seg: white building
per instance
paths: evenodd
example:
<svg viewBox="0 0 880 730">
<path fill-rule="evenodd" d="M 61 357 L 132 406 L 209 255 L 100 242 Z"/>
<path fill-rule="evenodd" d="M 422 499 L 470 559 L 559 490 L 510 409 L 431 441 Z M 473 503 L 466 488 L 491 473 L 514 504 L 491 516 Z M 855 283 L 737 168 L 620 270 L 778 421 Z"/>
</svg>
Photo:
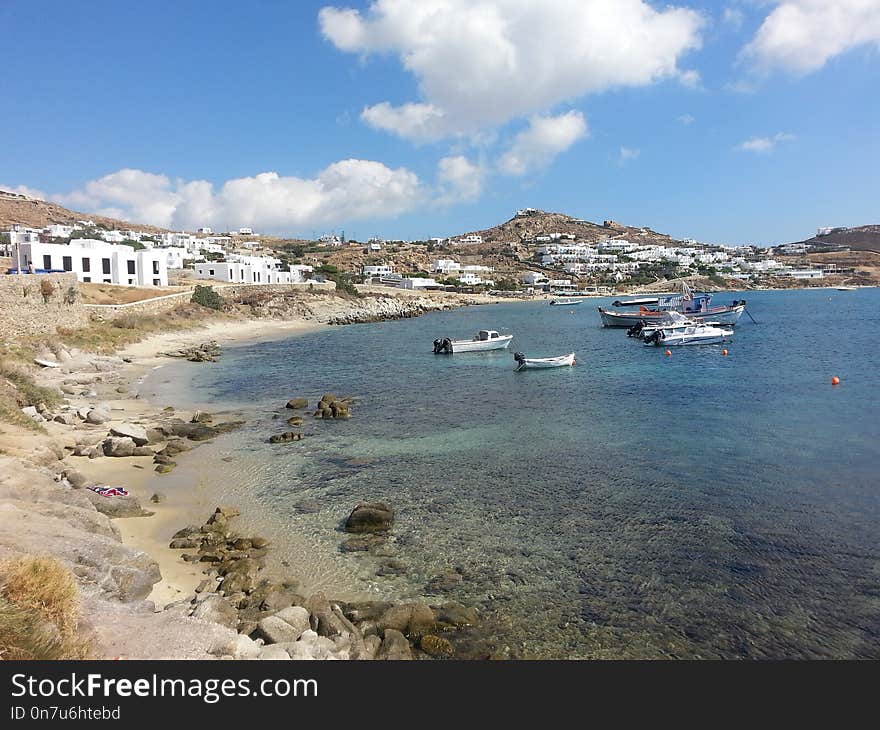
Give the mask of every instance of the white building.
<svg viewBox="0 0 880 730">
<path fill-rule="evenodd" d="M 94 239 L 75 239 L 71 244 L 55 244 L 33 243 L 19 245 L 13 257 L 13 262 L 19 262 L 24 270 L 74 272 L 79 281 L 132 286 L 168 286 L 166 256 L 154 250 L 136 250 L 131 246 L 114 244 Z"/>
<path fill-rule="evenodd" d="M 457 240 L 457 243 L 464 244 L 481 244 L 483 241 L 481 236 L 477 234 L 469 234 Z"/>
<path fill-rule="evenodd" d="M 53 224 L 44 228 L 43 232 L 50 237 L 55 238 L 69 238 L 72 234 L 74 230 L 74 226 L 70 226 L 61 224 Z"/>
<path fill-rule="evenodd" d="M 490 285 L 494 285 L 494 280 L 484 279 L 478 274 L 472 271 L 462 271 L 457 278 L 463 284 L 469 286 L 474 286 L 483 284 Z"/>
<path fill-rule="evenodd" d="M 398 288 L 414 290 L 412 289 L 433 289 L 442 288 L 442 286 L 432 278 L 412 277 L 408 278 L 403 278 L 397 285 Z"/>
<path fill-rule="evenodd" d="M 313 271 L 312 267 L 306 266 L 292 266 L 285 270 L 281 268 L 281 260 L 268 256 L 249 256 L 232 254 L 224 261 L 197 263 L 194 268 L 196 278 L 213 280 L 230 283 L 255 284 L 273 284 L 296 283 L 304 281 L 306 271 Z"/>
<path fill-rule="evenodd" d="M 153 251 L 166 257 L 166 265 L 168 269 L 183 269 L 185 261 L 194 259 L 195 255 L 186 248 L 182 246 L 173 246 L 169 247 L 156 247 Z"/>
<path fill-rule="evenodd" d="M 213 234 L 213 229 L 210 227 L 201 227 L 197 229 L 197 233 L 202 234 Z"/>
<path fill-rule="evenodd" d="M 547 284 L 549 280 L 547 276 L 542 273 L 529 271 L 522 274 L 520 280 L 524 283 L 531 286 Z"/>
<path fill-rule="evenodd" d="M 252 228 L 248 227 L 240 227 L 238 230 L 238 234 L 241 235 L 254 235 Z"/>
<path fill-rule="evenodd" d="M 778 272 L 777 275 L 799 279 L 820 279 L 824 277 L 823 271 L 818 269 L 785 269 Z"/>
<path fill-rule="evenodd" d="M 457 274 L 461 269 L 461 264 L 454 260 L 450 259 L 438 259 L 433 262 L 432 271 L 436 273 L 441 273 L 447 276 Z"/>
<path fill-rule="evenodd" d="M 366 277 L 372 278 L 373 277 L 383 277 L 394 273 L 394 266 L 391 264 L 384 264 L 382 265 L 366 265 L 362 267 L 362 274 Z"/>
</svg>

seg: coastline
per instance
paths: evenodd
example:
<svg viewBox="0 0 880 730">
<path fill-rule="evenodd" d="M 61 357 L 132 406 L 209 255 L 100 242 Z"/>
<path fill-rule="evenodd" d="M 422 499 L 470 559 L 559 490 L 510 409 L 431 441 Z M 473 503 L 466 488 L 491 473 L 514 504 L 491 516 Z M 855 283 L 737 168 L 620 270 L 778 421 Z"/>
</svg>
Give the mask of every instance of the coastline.
<svg viewBox="0 0 880 730">
<path fill-rule="evenodd" d="M 10 458 L 40 470 L 42 479 L 64 489 L 63 498 L 95 513 L 101 528 L 88 524 L 73 540 L 88 540 L 95 531 L 113 535 L 125 551 L 145 564 L 137 593 L 117 603 L 90 585 L 81 588 L 84 614 L 111 610 L 126 615 L 117 628 L 88 620 L 83 624 L 97 636 L 101 655 L 134 658 L 211 658 L 212 646 L 238 639 L 219 623 L 189 617 L 188 608 L 206 579 L 205 563 L 181 560 L 181 552 L 168 547 L 171 537 L 186 525 L 200 525 L 219 503 L 193 484 L 186 484 L 173 473 L 158 475 L 151 455 L 91 458 L 80 442 L 104 438 L 109 429 L 128 425 L 149 428 L 167 414 L 160 405 L 141 397 L 140 386 L 149 374 L 170 362 L 162 353 L 197 346 L 210 340 L 221 346 L 285 338 L 324 329 L 328 322 L 369 321 L 419 315 L 431 310 L 505 301 L 497 298 L 447 295 L 439 299 L 420 296 L 366 297 L 367 301 L 331 299 L 332 304 L 293 318 L 252 318 L 218 321 L 188 329 L 151 335 L 106 357 L 80 352 L 69 353 L 64 367 L 43 369 L 36 372 L 39 384 L 65 392 L 64 422 L 57 422 L 50 413 L 44 425 L 46 437 L 16 428 L 0 428 L 1 459 Z M 148 513 L 143 516 L 109 514 L 102 499 L 82 488 L 86 484 L 121 486 L 129 490 L 131 502 Z M 70 561 L 56 545 L 47 543 L 32 549 L 0 539 L 0 556 L 45 552 Z M 140 625 L 151 620 L 155 630 L 158 625 L 175 640 L 132 638 L 128 618 Z M 98 426 L 81 423 L 69 415 L 96 406 L 109 411 L 109 418 Z M 173 492 L 175 498 L 151 500 L 152 495 Z M 10 495 L 0 489 L 0 512 Z M 191 639 L 175 647 L 183 630 Z M 194 457 L 183 453 L 182 465 Z M 41 455 L 48 449 L 52 455 L 47 459 Z"/>
</svg>

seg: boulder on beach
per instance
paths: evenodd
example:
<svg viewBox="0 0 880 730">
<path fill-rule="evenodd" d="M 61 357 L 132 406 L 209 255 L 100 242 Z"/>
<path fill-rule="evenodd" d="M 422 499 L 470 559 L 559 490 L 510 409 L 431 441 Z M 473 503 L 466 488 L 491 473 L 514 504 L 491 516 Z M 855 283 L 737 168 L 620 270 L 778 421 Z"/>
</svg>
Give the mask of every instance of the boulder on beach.
<svg viewBox="0 0 880 730">
<path fill-rule="evenodd" d="M 109 412 L 101 408 L 94 408 L 89 410 L 85 418 L 86 422 L 95 425 L 100 425 L 110 420 L 111 416 Z"/>
<path fill-rule="evenodd" d="M 454 649 L 451 643 L 446 639 L 433 634 L 429 634 L 422 637 L 419 643 L 419 648 L 430 656 L 437 657 L 451 657 L 454 653 Z"/>
<path fill-rule="evenodd" d="M 123 423 L 110 428 L 110 434 L 114 436 L 130 438 L 134 442 L 136 446 L 145 446 L 150 442 L 145 428 L 129 423 Z"/>
<path fill-rule="evenodd" d="M 95 507 L 97 511 L 112 518 L 118 518 L 141 517 L 152 516 L 154 512 L 143 509 L 137 499 L 132 496 L 116 496 L 106 497 L 89 490 L 84 490 L 84 492 Z"/>
<path fill-rule="evenodd" d="M 230 603 L 223 598 L 215 594 L 210 594 L 204 600 L 199 603 L 191 614 L 193 618 L 220 624 L 232 629 L 236 629 L 238 624 L 238 612 Z"/>
<path fill-rule="evenodd" d="M 353 533 L 369 533 L 386 532 L 391 529 L 394 517 L 394 512 L 391 506 L 383 502 L 360 502 L 354 508 L 345 523 L 345 531 Z"/>
<path fill-rule="evenodd" d="M 309 401 L 304 398 L 293 398 L 288 401 L 285 408 L 294 409 L 304 409 L 308 408 Z"/>
<path fill-rule="evenodd" d="M 122 437 L 112 436 L 105 439 L 102 444 L 103 455 L 110 457 L 129 457 L 133 455 L 136 446 L 133 440 L 128 437 Z"/>
<path fill-rule="evenodd" d="M 384 633 L 382 643 L 376 655 L 376 659 L 381 660 L 410 660 L 413 658 L 409 643 L 402 633 L 393 629 L 387 629 Z"/>
</svg>

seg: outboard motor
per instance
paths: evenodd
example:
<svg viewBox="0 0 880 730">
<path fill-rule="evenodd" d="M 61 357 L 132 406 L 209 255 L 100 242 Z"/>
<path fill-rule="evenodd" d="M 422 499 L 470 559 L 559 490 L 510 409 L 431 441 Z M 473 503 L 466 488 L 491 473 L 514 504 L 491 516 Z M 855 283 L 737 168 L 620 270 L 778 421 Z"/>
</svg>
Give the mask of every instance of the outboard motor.
<svg viewBox="0 0 880 730">
<path fill-rule="evenodd" d="M 640 337 L 645 325 L 645 321 L 641 320 L 627 330 L 627 337 Z"/>
<path fill-rule="evenodd" d="M 447 337 L 448 338 L 439 338 L 434 340 L 433 345 L 435 354 L 452 354 L 452 343 L 451 339 Z"/>
<path fill-rule="evenodd" d="M 514 355 L 514 360 L 520 364 L 521 365 L 524 363 L 525 359 L 525 355 L 521 352 L 515 352 Z"/>
<path fill-rule="evenodd" d="M 660 341 L 666 337 L 661 329 L 657 329 L 648 336 L 644 338 L 644 341 L 649 344 L 659 345 Z"/>
</svg>

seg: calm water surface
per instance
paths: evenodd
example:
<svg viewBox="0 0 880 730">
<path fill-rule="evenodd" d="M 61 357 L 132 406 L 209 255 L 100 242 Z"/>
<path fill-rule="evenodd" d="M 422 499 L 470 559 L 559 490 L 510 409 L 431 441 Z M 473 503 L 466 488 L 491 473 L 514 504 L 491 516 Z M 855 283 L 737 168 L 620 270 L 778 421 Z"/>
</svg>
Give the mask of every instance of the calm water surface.
<svg viewBox="0 0 880 730">
<path fill-rule="evenodd" d="M 593 299 L 571 309 L 533 302 L 475 307 L 408 320 L 326 330 L 297 338 L 227 349 L 220 364 L 171 364 L 151 378 L 148 389 L 160 401 L 242 409 L 249 417 L 248 427 L 202 448 L 186 468 L 227 498 L 253 503 L 262 530 L 275 539 L 279 556 L 315 587 L 352 590 L 360 594 L 462 601 L 481 608 L 503 653 L 546 657 L 880 657 L 880 367 L 880 289 L 845 292 L 822 290 L 717 295 L 718 302 L 744 296 L 759 325 L 744 317 L 724 358 L 720 346 L 678 348 L 670 358 L 601 326 Z M 357 499 L 386 499 L 398 509 L 392 551 L 409 569 L 403 577 L 376 576 L 384 557 L 339 553 L 339 524 Z M 326 392 L 357 397 L 350 422 L 306 421 L 307 441 L 269 446 L 267 436 L 285 429 L 283 404 L 292 396 L 315 398 Z M 515 334 L 513 348 L 498 353 L 434 356 L 430 347 L 434 337 L 468 337 L 481 327 Z M 538 357 L 577 352 L 576 368 L 514 373 L 513 349 Z M 432 576 L 457 569 L 463 581 L 438 597 L 423 590 Z"/>
</svg>

